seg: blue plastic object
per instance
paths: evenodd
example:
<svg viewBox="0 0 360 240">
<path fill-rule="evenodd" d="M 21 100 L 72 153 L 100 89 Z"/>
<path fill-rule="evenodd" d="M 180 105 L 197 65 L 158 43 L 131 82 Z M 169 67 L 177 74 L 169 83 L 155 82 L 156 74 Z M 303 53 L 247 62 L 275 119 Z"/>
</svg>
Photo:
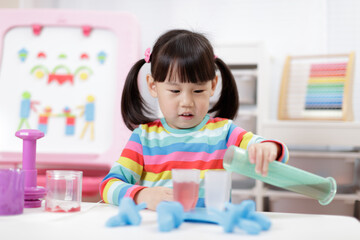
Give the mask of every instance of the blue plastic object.
<svg viewBox="0 0 360 240">
<path fill-rule="evenodd" d="M 245 231 L 246 233 L 256 235 L 254 234 L 259 234 L 263 230 L 268 230 L 271 225 L 270 219 L 260 213 L 256 213 L 255 206 L 255 202 L 251 200 L 245 200 L 238 204 L 225 203 L 226 208 L 225 211 L 221 211 L 214 209 L 209 210 L 218 217 L 218 224 L 222 226 L 225 232 L 229 233 L 234 231 L 234 228 L 237 227 Z"/>
<path fill-rule="evenodd" d="M 192 222 L 197 222 L 217 224 L 223 227 L 225 233 L 232 233 L 236 227 L 245 231 L 246 233 L 254 235 L 258 234 L 263 230 L 268 230 L 271 226 L 271 222 L 269 218 L 262 214 L 256 212 L 255 207 L 255 202 L 251 200 L 245 200 L 238 204 L 226 203 L 226 207 L 225 211 L 220 211 L 216 209 L 197 208 L 188 212 L 184 212 L 182 206 L 177 202 L 162 202 L 157 206 L 159 231 L 167 232 L 179 227 L 183 221 Z"/>
<path fill-rule="evenodd" d="M 170 202 L 164 201 L 160 203 L 159 203 L 156 209 L 156 210 L 158 214 L 158 227 L 159 231 L 164 232 L 168 232 L 180 226 L 184 220 L 184 209 L 182 205 L 178 202 Z"/>
<path fill-rule="evenodd" d="M 230 212 L 234 212 L 234 213 L 237 217 L 238 224 L 237 222 L 238 227 L 246 231 L 247 233 L 252 234 L 256 234 L 260 233 L 261 230 L 268 230 L 271 226 L 271 222 L 269 218 L 262 214 L 256 212 L 256 208 L 255 203 L 253 200 L 245 200 L 240 203 L 240 204 L 235 205 L 237 204 L 226 203 L 226 207 Z"/>
<path fill-rule="evenodd" d="M 139 225 L 141 222 L 141 217 L 139 213 L 139 211 L 145 208 L 146 208 L 146 203 L 142 203 L 138 205 L 137 206 L 131 198 L 124 198 L 120 201 L 118 213 L 117 215 L 112 217 L 106 222 L 106 226 L 109 227 L 113 227 L 129 225 Z"/>
</svg>

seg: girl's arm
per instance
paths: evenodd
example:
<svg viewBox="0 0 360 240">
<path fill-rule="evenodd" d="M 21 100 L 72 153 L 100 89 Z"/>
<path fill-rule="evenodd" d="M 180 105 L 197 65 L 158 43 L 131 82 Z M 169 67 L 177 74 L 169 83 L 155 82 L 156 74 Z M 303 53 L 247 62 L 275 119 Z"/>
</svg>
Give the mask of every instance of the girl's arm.
<svg viewBox="0 0 360 240">
<path fill-rule="evenodd" d="M 124 197 L 132 197 L 136 204 L 145 202 L 147 204 L 147 208 L 151 210 L 156 210 L 156 205 L 162 201 L 173 201 L 173 192 L 171 188 L 161 187 L 146 187 L 138 185 L 143 172 L 143 163 L 142 146 L 137 133 L 137 130 L 135 130 L 123 151 L 119 160 L 116 162 L 102 182 L 100 186 L 100 190 L 101 196 L 104 202 L 119 205 L 120 200 Z"/>
<path fill-rule="evenodd" d="M 269 140 L 262 137 L 254 134 L 250 132 L 247 132 L 243 129 L 233 124 L 232 123 L 229 129 L 228 142 L 227 141 L 228 146 L 233 145 L 241 147 L 239 148 L 247 149 L 249 153 L 249 159 L 251 163 L 256 164 L 255 169 L 256 172 L 265 176 L 267 175 L 269 163 L 276 160 L 287 164 L 289 154 L 286 145 L 278 141 L 274 140 Z"/>
<path fill-rule="evenodd" d="M 142 149 L 137 132 L 135 130 L 129 140 L 127 144 L 123 150 L 119 159 L 113 166 L 110 171 L 102 181 L 100 186 L 100 190 L 101 198 L 107 203 L 118 205 L 121 198 L 126 197 L 134 198 L 137 192 L 146 187 L 138 185 L 137 184 L 140 180 L 143 170 L 143 160 Z"/>
</svg>

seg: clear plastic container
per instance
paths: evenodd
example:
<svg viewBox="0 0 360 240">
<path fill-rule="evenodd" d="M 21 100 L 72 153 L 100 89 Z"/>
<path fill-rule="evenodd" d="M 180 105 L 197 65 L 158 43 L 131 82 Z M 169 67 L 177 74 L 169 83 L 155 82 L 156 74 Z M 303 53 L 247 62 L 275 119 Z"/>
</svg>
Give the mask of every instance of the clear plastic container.
<svg viewBox="0 0 360 240">
<path fill-rule="evenodd" d="M 231 174 L 226 171 L 212 170 L 208 170 L 205 174 L 205 180 L 204 184 L 205 188 L 205 204 L 207 208 L 216 209 L 220 211 L 224 210 L 225 206 L 225 202 L 229 202 L 230 198 L 231 180 Z"/>
<path fill-rule="evenodd" d="M 46 189 L 47 191 L 45 205 L 45 210 L 52 212 L 75 212 L 80 211 L 81 206 L 82 192 L 82 171 L 76 171 L 54 170 L 47 170 L 46 173 Z"/>
<path fill-rule="evenodd" d="M 223 165 L 226 170 L 238 173 L 264 182 L 290 191 L 305 195 L 318 200 L 320 204 L 325 205 L 329 204 L 335 196 L 337 187 L 335 179 L 331 177 L 325 178 L 280 162 L 270 162 L 267 176 L 263 176 L 255 172 L 255 164 L 251 164 L 249 160 L 247 151 L 238 147 L 232 146 L 229 147 L 224 156 Z"/>
</svg>

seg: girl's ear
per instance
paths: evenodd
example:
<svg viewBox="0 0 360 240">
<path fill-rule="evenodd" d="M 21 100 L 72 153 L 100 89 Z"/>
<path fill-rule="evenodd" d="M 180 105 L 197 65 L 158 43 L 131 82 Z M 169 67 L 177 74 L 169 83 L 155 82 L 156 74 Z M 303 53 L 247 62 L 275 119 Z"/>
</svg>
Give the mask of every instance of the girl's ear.
<svg viewBox="0 0 360 240">
<path fill-rule="evenodd" d="M 147 84 L 150 94 L 152 97 L 157 98 L 157 91 L 155 82 L 153 78 L 150 74 L 147 74 L 146 76 Z"/>
<path fill-rule="evenodd" d="M 213 96 L 215 92 L 218 81 L 218 77 L 216 74 L 215 78 L 211 81 L 211 96 Z"/>
</svg>

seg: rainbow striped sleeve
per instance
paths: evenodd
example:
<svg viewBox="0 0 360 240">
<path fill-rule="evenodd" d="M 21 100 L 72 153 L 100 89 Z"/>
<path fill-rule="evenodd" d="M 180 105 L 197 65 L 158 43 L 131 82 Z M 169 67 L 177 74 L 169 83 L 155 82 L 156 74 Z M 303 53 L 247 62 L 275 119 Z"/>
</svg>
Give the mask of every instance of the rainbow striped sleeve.
<svg viewBox="0 0 360 240">
<path fill-rule="evenodd" d="M 229 138 L 227 144 L 227 146 L 234 145 L 244 149 L 248 149 L 248 148 L 251 144 L 265 142 L 273 142 L 279 144 L 281 147 L 282 151 L 279 158 L 276 160 L 285 163 L 287 163 L 289 159 L 289 153 L 287 148 L 286 145 L 279 141 L 275 140 L 269 140 L 262 137 L 254 134 L 251 132 L 247 132 L 239 127 L 238 127 L 232 123 L 231 124 L 229 131 Z"/>
<path fill-rule="evenodd" d="M 118 161 L 114 164 L 110 171 L 105 177 L 102 181 L 100 185 L 100 191 L 101 197 L 104 202 L 113 204 L 118 205 L 121 198 L 125 197 L 129 197 L 133 198 L 138 191 L 145 187 L 135 184 L 139 182 L 143 169 L 143 162 L 142 147 L 139 136 L 139 132 L 136 130 L 134 130 Z"/>
</svg>

